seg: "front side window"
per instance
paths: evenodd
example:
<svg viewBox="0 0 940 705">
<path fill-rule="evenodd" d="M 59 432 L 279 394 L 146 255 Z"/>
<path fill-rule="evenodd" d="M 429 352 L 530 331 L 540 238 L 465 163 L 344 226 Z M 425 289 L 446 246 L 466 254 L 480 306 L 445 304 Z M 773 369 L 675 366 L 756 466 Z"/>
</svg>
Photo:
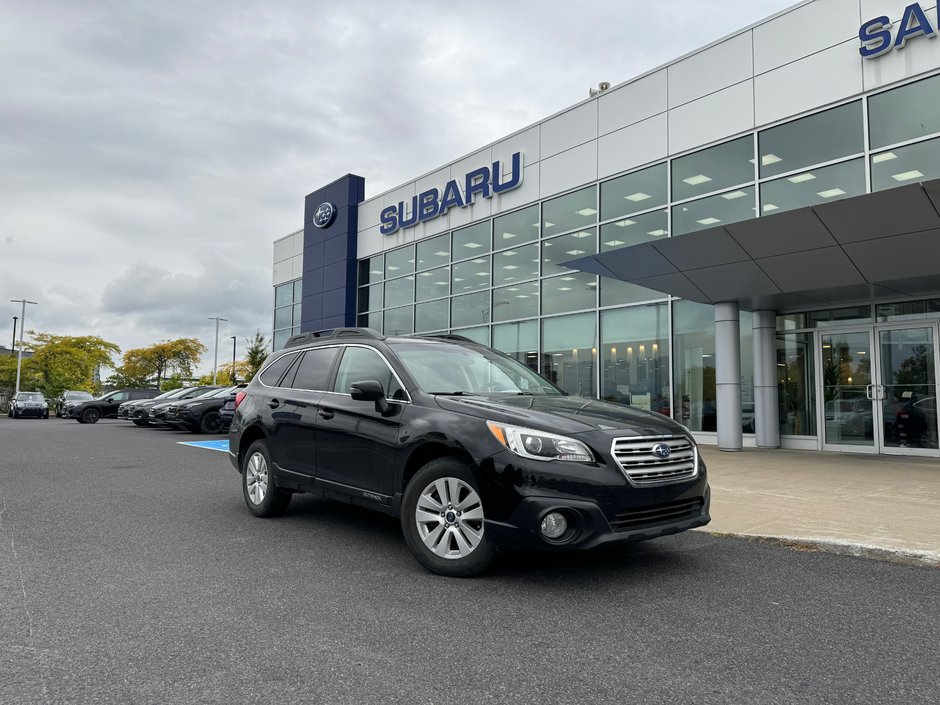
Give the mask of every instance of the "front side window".
<svg viewBox="0 0 940 705">
<path fill-rule="evenodd" d="M 335 393 L 348 394 L 350 385 L 364 381 L 377 381 L 381 383 L 387 398 L 401 400 L 406 399 L 406 395 L 388 365 L 378 353 L 370 348 L 360 347 L 347 347 L 343 353 L 333 390 Z"/>
</svg>

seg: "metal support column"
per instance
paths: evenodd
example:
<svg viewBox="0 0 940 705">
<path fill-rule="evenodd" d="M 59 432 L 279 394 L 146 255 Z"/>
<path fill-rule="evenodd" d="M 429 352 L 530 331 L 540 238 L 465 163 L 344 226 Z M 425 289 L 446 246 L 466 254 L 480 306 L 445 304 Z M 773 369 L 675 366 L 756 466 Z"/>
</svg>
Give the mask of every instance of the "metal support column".
<svg viewBox="0 0 940 705">
<path fill-rule="evenodd" d="M 718 446 L 720 450 L 739 451 L 742 446 L 740 335 L 739 307 L 736 303 L 719 303 L 714 306 L 715 324 L 715 348 Z"/>
<path fill-rule="evenodd" d="M 766 448 L 778 448 L 780 444 L 778 396 L 777 382 L 775 330 L 776 312 L 771 310 L 754 311 L 753 320 L 753 351 L 755 423 L 756 446 Z"/>
</svg>

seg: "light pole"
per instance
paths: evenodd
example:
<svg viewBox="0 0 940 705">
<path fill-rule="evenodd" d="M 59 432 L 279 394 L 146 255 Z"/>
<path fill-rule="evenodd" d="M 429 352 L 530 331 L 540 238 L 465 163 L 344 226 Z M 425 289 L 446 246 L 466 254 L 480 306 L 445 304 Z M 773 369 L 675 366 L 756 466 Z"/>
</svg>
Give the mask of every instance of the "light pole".
<svg viewBox="0 0 940 705">
<path fill-rule="evenodd" d="M 213 378 L 213 385 L 217 384 L 218 351 L 219 325 L 220 321 L 227 321 L 227 319 L 216 317 L 209 317 L 209 320 L 213 320 L 216 322 L 215 329 L 215 344 L 214 355 Z"/>
<path fill-rule="evenodd" d="M 22 307 L 20 319 L 20 332 L 19 347 L 17 363 L 17 374 L 16 379 L 15 394 L 19 394 L 20 388 L 21 370 L 23 347 L 23 333 L 25 329 L 25 317 L 26 305 L 29 304 L 37 305 L 37 302 L 28 301 L 25 298 L 21 300 L 9 300 L 14 303 L 21 303 Z"/>
<path fill-rule="evenodd" d="M 15 353 L 16 343 L 16 336 L 17 322 L 19 317 L 13 315 L 13 336 L 11 344 L 11 350 L 10 354 L 12 357 Z"/>
<path fill-rule="evenodd" d="M 232 385 L 236 385 L 236 344 L 237 336 L 231 336 L 233 346 L 232 369 L 231 377 L 230 381 Z"/>
</svg>

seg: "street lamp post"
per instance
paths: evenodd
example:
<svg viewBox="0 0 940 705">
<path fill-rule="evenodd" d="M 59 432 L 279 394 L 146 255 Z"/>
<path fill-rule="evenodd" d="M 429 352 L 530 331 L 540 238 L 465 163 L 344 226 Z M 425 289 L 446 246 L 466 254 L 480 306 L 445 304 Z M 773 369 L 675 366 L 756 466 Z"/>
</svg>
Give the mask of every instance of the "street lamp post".
<svg viewBox="0 0 940 705">
<path fill-rule="evenodd" d="M 11 344 L 11 350 L 10 354 L 12 357 L 15 353 L 16 343 L 16 335 L 18 316 L 13 316 L 13 336 Z"/>
<path fill-rule="evenodd" d="M 22 306 L 20 320 L 20 334 L 18 355 L 17 364 L 17 370 L 15 390 L 15 394 L 18 394 L 20 390 L 21 370 L 23 347 L 23 335 L 25 328 L 25 313 L 27 304 L 37 305 L 37 302 L 28 301 L 25 298 L 21 300 L 9 300 L 13 303 L 21 303 Z"/>
<path fill-rule="evenodd" d="M 237 336 L 231 336 L 231 338 L 233 345 L 232 370 L 231 377 L 231 381 L 230 379 L 232 385 L 236 384 L 236 344 Z"/>
<path fill-rule="evenodd" d="M 215 329 L 215 344 L 214 355 L 213 378 L 213 385 L 217 384 L 218 353 L 219 324 L 222 320 L 227 322 L 227 319 L 216 317 L 209 317 L 209 320 L 213 320 L 216 322 Z"/>
</svg>

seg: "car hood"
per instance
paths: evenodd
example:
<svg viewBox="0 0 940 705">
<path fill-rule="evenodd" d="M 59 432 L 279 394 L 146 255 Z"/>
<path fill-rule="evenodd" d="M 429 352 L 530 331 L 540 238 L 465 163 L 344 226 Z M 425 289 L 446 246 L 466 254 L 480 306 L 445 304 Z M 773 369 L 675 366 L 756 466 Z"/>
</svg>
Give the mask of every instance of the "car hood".
<svg viewBox="0 0 940 705">
<path fill-rule="evenodd" d="M 654 435 L 669 435 L 687 432 L 680 424 L 663 415 L 630 407 L 578 396 L 548 395 L 519 396 L 485 395 L 461 397 L 437 395 L 436 399 L 439 406 L 448 410 L 521 426 L 530 426 L 537 429 L 573 434 L 597 431 L 615 431 L 629 435 L 647 436 Z"/>
</svg>

